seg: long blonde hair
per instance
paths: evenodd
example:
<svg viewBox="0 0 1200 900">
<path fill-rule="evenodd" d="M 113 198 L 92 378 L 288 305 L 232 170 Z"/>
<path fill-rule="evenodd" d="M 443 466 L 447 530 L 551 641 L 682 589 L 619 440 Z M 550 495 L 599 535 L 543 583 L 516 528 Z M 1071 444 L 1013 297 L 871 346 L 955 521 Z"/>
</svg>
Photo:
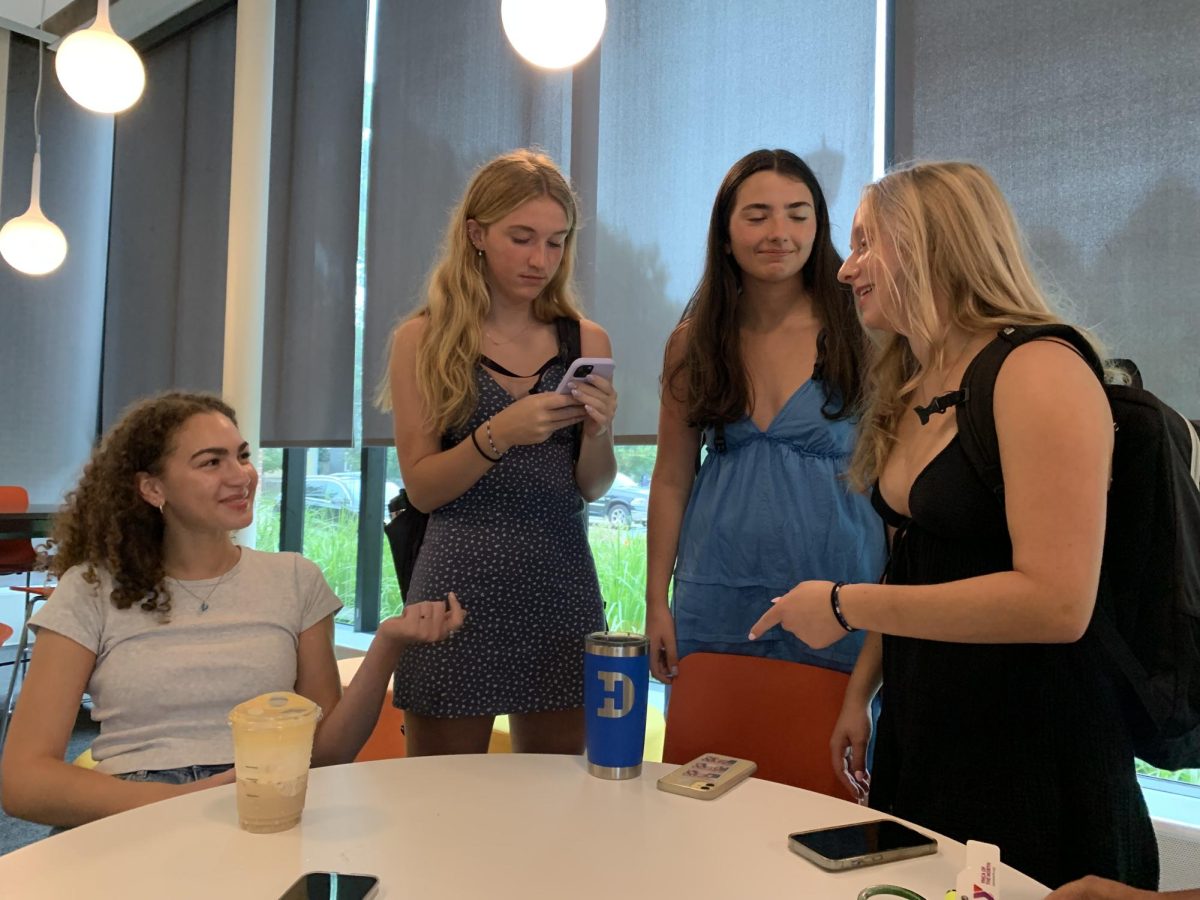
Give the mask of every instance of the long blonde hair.
<svg viewBox="0 0 1200 900">
<path fill-rule="evenodd" d="M 427 280 L 424 303 L 407 318 L 425 317 L 427 323 L 417 349 L 416 374 L 418 390 L 432 428 L 440 434 L 467 421 L 478 400 L 474 371 L 481 353 L 483 323 L 492 305 L 483 270 L 484 263 L 468 238 L 467 221 L 473 219 L 485 229 L 529 201 L 546 195 L 558 203 L 566 215 L 568 227 L 559 267 L 533 305 L 533 314 L 539 321 L 550 322 L 558 317 L 581 318 L 572 280 L 578 219 L 577 201 L 566 179 L 547 155 L 528 149 L 520 149 L 500 156 L 480 167 L 450 217 L 438 259 Z M 385 411 L 392 409 L 386 374 L 377 397 L 377 405 Z"/>
<path fill-rule="evenodd" d="M 866 378 L 866 403 L 849 475 L 852 485 L 862 490 L 879 477 L 894 445 L 896 432 L 910 395 L 928 374 L 913 352 L 910 340 L 917 340 L 930 348 L 931 369 L 945 364 L 945 340 L 952 328 L 976 334 L 1011 325 L 1062 322 L 1051 309 L 1028 262 L 1026 244 L 1011 210 L 991 176 L 979 166 L 965 162 L 917 163 L 893 172 L 864 188 L 859 214 L 868 246 L 877 245 L 884 233 L 895 247 L 899 273 L 889 293 L 897 301 L 892 309 L 882 311 L 901 333 L 880 336 Z M 946 315 L 940 313 L 934 297 L 944 298 Z"/>
</svg>

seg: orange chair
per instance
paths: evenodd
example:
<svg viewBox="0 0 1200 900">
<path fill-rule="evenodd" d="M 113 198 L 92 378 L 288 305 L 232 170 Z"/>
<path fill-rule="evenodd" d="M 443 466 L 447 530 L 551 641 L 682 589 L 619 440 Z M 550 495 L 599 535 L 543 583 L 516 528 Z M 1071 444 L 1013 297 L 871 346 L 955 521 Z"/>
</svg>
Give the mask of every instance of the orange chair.
<svg viewBox="0 0 1200 900">
<path fill-rule="evenodd" d="M 404 716 L 403 711 L 392 706 L 392 688 L 390 681 L 384 697 L 380 714 L 374 729 L 355 758 L 356 762 L 404 757 L 406 753 L 405 739 L 403 730 Z M 352 657 L 338 660 L 339 675 L 343 689 L 348 686 L 362 661 L 362 657 Z"/>
<path fill-rule="evenodd" d="M 37 553 L 31 541 L 27 538 L 0 539 L 0 576 L 23 574 L 27 576 L 35 569 L 37 562 Z M 13 513 L 23 513 L 28 510 L 29 500 L 27 491 L 20 486 L 8 485 L 0 485 L 0 512 Z"/>
<path fill-rule="evenodd" d="M 830 762 L 829 739 L 841 709 L 849 676 L 835 671 L 783 660 L 713 653 L 694 653 L 683 658 L 670 692 L 662 761 L 679 766 L 709 751 L 757 762 L 757 777 L 847 799 L 848 791 L 835 775 Z"/>
</svg>

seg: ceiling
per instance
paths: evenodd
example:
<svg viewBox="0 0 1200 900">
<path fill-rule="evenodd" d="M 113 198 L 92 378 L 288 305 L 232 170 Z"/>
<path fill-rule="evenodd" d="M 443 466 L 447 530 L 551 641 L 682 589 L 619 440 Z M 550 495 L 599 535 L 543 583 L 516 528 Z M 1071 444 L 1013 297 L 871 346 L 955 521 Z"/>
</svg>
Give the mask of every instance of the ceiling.
<svg viewBox="0 0 1200 900">
<path fill-rule="evenodd" d="M 0 27 L 37 37 L 38 26 L 42 18 L 43 1 L 45 6 L 45 25 L 43 30 L 59 38 L 78 27 L 87 24 L 95 15 L 96 0 L 0 0 Z M 110 16 L 114 29 L 124 38 L 133 39 L 194 4 L 198 0 L 110 0 Z"/>
<path fill-rule="evenodd" d="M 30 27 L 37 28 L 41 14 L 42 0 L 0 0 L 0 17 Z M 73 0 L 45 0 L 45 15 L 48 20 L 65 7 L 70 6 Z"/>
</svg>

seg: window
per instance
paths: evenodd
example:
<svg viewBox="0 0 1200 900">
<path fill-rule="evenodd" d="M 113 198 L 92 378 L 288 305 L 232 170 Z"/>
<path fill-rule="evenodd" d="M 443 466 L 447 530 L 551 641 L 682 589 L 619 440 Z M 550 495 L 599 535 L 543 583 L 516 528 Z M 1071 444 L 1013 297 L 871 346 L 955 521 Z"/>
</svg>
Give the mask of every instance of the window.
<svg viewBox="0 0 1200 900">
<path fill-rule="evenodd" d="M 589 505 L 589 540 L 595 562 L 609 628 L 613 630 L 643 632 L 645 623 L 646 556 L 646 517 L 650 477 L 653 467 L 656 447 L 648 446 L 617 446 L 618 475 L 607 494 Z"/>
</svg>

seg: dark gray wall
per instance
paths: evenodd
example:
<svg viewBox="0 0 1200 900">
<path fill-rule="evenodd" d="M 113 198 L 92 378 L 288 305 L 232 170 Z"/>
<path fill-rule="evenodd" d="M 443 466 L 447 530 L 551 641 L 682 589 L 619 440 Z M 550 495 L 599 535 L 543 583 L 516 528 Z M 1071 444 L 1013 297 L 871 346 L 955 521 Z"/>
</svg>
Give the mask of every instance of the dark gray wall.
<svg viewBox="0 0 1200 900">
<path fill-rule="evenodd" d="M 60 270 L 36 279 L 19 273 L 0 261 L 0 421 L 0 482 L 25 485 L 34 503 L 56 503 L 73 484 L 90 451 L 96 429 L 104 302 L 104 276 L 107 256 L 112 152 L 112 118 L 84 112 L 61 92 L 53 72 L 53 59 L 47 54 L 42 105 L 42 207 L 47 216 L 62 228 L 68 241 L 68 255 Z M 28 205 L 34 141 L 33 114 L 38 62 L 35 42 L 14 36 L 10 50 L 0 213 L 0 221 L 22 214 Z"/>
<path fill-rule="evenodd" d="M 1192 418 L 1200 417 L 1200 318 L 1195 291 L 1200 279 L 1200 3 L 1190 0 L 1059 0 L 1053 3 L 1006 0 L 896 0 L 896 159 L 971 159 L 989 168 L 1010 200 L 1036 254 L 1042 276 L 1069 316 L 1099 332 L 1113 355 L 1133 358 L 1142 370 L 1146 386 Z"/>
</svg>

